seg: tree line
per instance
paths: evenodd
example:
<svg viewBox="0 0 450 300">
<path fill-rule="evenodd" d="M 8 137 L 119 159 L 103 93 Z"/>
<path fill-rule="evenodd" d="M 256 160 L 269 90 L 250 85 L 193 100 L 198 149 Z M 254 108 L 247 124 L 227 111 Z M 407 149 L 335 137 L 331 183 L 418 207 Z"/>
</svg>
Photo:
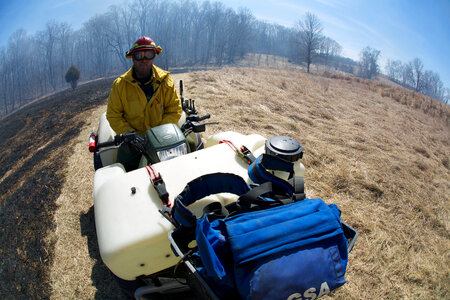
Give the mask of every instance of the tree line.
<svg viewBox="0 0 450 300">
<path fill-rule="evenodd" d="M 131 64 L 125 57 L 125 53 L 133 42 L 140 36 L 145 35 L 149 36 L 163 47 L 163 52 L 156 63 L 164 69 L 201 65 L 218 65 L 231 64 L 242 58 L 248 53 L 275 55 L 286 57 L 295 62 L 303 62 L 299 29 L 286 27 L 257 20 L 248 9 L 233 10 L 220 2 L 172 1 L 156 0 L 152 1 L 136 0 L 132 3 L 108 7 L 107 13 L 96 15 L 83 24 L 79 30 L 75 30 L 66 22 L 49 21 L 42 30 L 31 36 L 23 29 L 19 29 L 10 36 L 7 46 L 0 49 L 0 114 L 5 115 L 37 97 L 66 86 L 64 75 L 70 66 L 74 65 L 81 72 L 80 81 L 101 77 L 120 74 L 129 68 Z M 330 64 L 333 57 L 338 55 L 341 48 L 336 42 L 329 38 L 324 39 L 316 53 Z"/>
<path fill-rule="evenodd" d="M 405 87 L 440 100 L 446 103 L 449 103 L 449 89 L 444 87 L 443 83 L 440 78 L 439 74 L 430 70 L 425 70 L 422 60 L 418 58 L 415 58 L 409 62 L 405 63 L 399 60 L 388 60 L 386 64 L 386 73 L 391 80 Z"/>
<path fill-rule="evenodd" d="M 342 48 L 336 41 L 322 34 L 322 25 L 315 15 L 308 13 L 299 22 L 297 27 L 292 28 L 257 20 L 248 9 L 233 10 L 222 3 L 205 1 L 201 3 L 191 0 L 172 1 L 162 0 L 136 0 L 127 4 L 110 6 L 106 13 L 93 16 L 76 31 L 66 22 L 48 21 L 43 29 L 30 36 L 25 30 L 19 29 L 11 35 L 6 46 L 0 49 L 0 116 L 11 112 L 35 98 L 66 86 L 65 75 L 70 66 L 74 66 L 80 71 L 79 78 L 85 80 L 121 74 L 132 65 L 124 56 L 131 44 L 140 36 L 147 35 L 164 48 L 163 52 L 158 58 L 157 65 L 166 69 L 179 67 L 232 64 L 249 53 L 275 55 L 288 58 L 292 62 L 305 64 L 309 73 L 311 63 L 323 64 L 352 73 L 355 62 L 340 56 Z"/>
<path fill-rule="evenodd" d="M 399 60 L 394 60 L 388 59 L 385 68 L 385 72 L 390 80 L 404 87 L 434 98 L 448 104 L 450 100 L 450 90 L 446 88 L 440 78 L 439 74 L 429 70 L 424 70 L 423 62 L 419 58 L 415 58 L 408 63 L 404 63 Z M 380 67 L 378 62 L 381 52 L 368 46 L 361 51 L 360 56 L 358 76 L 370 79 L 380 73 Z"/>
</svg>

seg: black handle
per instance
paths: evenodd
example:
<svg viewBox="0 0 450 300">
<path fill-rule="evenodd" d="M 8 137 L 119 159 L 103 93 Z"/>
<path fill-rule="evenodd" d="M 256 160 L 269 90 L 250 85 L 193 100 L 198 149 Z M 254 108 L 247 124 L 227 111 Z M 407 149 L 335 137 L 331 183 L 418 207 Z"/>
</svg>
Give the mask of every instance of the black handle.
<svg viewBox="0 0 450 300">
<path fill-rule="evenodd" d="M 119 134 L 115 136 L 113 141 L 111 141 L 100 143 L 97 144 L 97 149 L 103 148 L 104 147 L 117 146 L 121 144 L 121 143 L 125 141 L 130 142 L 138 139 L 138 134 L 135 132 L 128 132 L 124 134 Z"/>
<path fill-rule="evenodd" d="M 106 147 L 115 146 L 116 146 L 115 141 L 110 141 L 108 142 L 98 143 L 97 146 L 98 149 Z"/>
<path fill-rule="evenodd" d="M 206 119 L 209 119 L 210 118 L 210 114 L 205 114 L 207 115 L 199 116 L 197 121 L 202 121 Z"/>
</svg>

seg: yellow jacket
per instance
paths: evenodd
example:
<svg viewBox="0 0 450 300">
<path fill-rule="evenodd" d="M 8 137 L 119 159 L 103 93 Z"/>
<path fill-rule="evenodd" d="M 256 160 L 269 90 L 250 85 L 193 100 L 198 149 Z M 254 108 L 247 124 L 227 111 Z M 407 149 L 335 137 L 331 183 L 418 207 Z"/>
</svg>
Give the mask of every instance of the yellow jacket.
<svg viewBox="0 0 450 300">
<path fill-rule="evenodd" d="M 145 131 L 156 126 L 169 123 L 177 123 L 182 113 L 181 104 L 172 80 L 168 72 L 153 65 L 152 83 L 154 94 L 148 102 L 144 92 L 132 75 L 132 68 L 115 80 L 109 96 L 106 116 L 112 128 L 117 134 L 135 131 L 144 136 Z"/>
</svg>

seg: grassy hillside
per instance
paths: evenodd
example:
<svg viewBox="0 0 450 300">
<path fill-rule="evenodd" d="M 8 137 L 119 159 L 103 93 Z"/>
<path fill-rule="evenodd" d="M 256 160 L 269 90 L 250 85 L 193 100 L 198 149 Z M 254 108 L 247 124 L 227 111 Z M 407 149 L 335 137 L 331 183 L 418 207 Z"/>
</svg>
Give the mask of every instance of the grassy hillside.
<svg viewBox="0 0 450 300">
<path fill-rule="evenodd" d="M 205 135 L 231 130 L 247 134 L 258 133 L 268 137 L 276 135 L 289 135 L 301 142 L 305 151 L 303 162 L 307 170 L 305 180 L 307 197 L 322 197 L 328 203 L 336 203 L 342 211 L 342 219 L 360 231 L 360 236 L 350 256 L 346 278 L 348 283 L 329 297 L 339 299 L 396 299 L 400 298 L 439 299 L 447 297 L 449 290 L 449 160 L 450 150 L 449 111 L 446 106 L 403 89 L 346 76 L 327 74 L 320 76 L 285 70 L 242 68 L 229 68 L 215 71 L 203 71 L 173 75 L 176 82 L 183 78 L 186 97 L 194 98 L 199 112 L 212 114 L 211 121 L 220 121 L 219 125 L 209 126 Z M 97 125 L 99 115 L 106 109 L 106 98 L 110 85 L 109 81 L 56 95 L 51 98 L 1 121 L 0 192 L 1 253 L 0 298 L 6 295 L 61 298 L 114 298 L 117 287 L 99 258 L 93 226 L 92 180 L 93 176 L 92 157 L 87 150 L 87 139 L 92 128 Z"/>
</svg>

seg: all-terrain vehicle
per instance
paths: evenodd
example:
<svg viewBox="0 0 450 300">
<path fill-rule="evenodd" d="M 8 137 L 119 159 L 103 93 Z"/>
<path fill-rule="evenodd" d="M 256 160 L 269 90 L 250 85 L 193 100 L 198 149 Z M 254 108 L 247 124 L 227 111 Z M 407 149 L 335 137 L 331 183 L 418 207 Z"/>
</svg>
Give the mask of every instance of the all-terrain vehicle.
<svg viewBox="0 0 450 300">
<path fill-rule="evenodd" d="M 180 195 L 190 183 L 211 174 L 231 174 L 240 178 L 250 185 L 256 182 L 248 168 L 263 154 L 277 157 L 289 163 L 291 169 L 273 168 L 269 175 L 286 182 L 295 177 L 297 181 L 296 194 L 302 194 L 305 169 L 301 161 L 303 149 L 300 143 L 291 137 L 277 136 L 268 139 L 258 134 L 245 135 L 229 131 L 209 136 L 204 144 L 199 134 L 211 123 L 200 123 L 210 117 L 209 115 L 199 116 L 193 99 L 184 100 L 182 82 L 180 82 L 180 91 L 183 113 L 178 124 L 166 124 L 148 130 L 143 138 L 136 133 L 116 134 L 110 126 L 105 113 L 100 117 L 98 133 L 90 136 L 90 151 L 94 153 L 95 174 L 93 191 L 96 231 L 100 253 L 104 263 L 119 280 L 133 286 L 134 297 L 138 299 L 150 294 L 166 294 L 188 289 L 192 289 L 198 298 L 213 299 L 221 298 L 220 293 L 203 277 L 195 260 L 191 255 L 197 248 L 192 240 L 192 230 L 184 230 L 174 209 Z M 225 188 L 225 192 L 211 195 L 207 193 L 186 208 L 198 219 L 214 210 L 232 207 L 240 197 Z M 126 143 L 143 154 L 138 169 L 127 172 L 122 164 L 117 162 L 117 150 Z M 348 252 L 352 248 L 358 232 L 343 222 L 342 229 L 348 242 Z"/>
</svg>

